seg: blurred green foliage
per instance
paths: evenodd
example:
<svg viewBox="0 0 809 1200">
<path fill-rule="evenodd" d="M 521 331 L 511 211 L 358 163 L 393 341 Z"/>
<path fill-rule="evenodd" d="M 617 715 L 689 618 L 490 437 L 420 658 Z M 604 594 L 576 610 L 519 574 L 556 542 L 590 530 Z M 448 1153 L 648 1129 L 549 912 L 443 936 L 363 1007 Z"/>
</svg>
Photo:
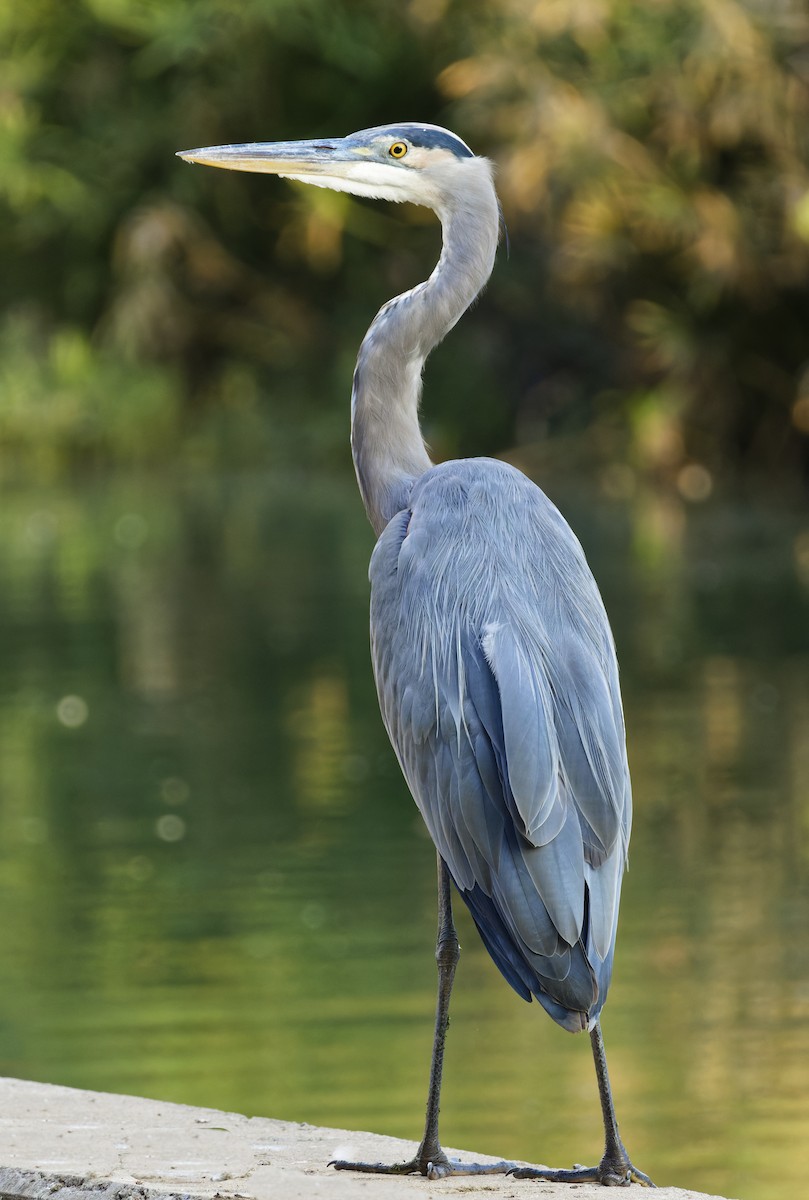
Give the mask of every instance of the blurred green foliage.
<svg viewBox="0 0 809 1200">
<path fill-rule="evenodd" d="M 347 394 L 354 351 L 376 306 L 429 271 L 439 237 L 421 210 L 401 212 L 248 176 L 190 170 L 172 157 L 176 149 L 219 142 L 336 134 L 391 120 L 426 119 L 451 126 L 495 160 L 512 249 L 501 257 L 489 293 L 431 364 L 426 429 L 438 456 L 540 444 L 548 434 L 587 434 L 586 447 L 603 466 L 606 489 L 619 495 L 638 470 L 672 479 L 687 498 L 700 499 L 718 475 L 758 472 L 793 481 L 809 475 L 809 14 L 800 0 L 563 0 L 341 0 L 32 0 L 0 7 L 0 438 L 4 474 L 107 462 L 322 460 L 344 454 Z"/>
</svg>

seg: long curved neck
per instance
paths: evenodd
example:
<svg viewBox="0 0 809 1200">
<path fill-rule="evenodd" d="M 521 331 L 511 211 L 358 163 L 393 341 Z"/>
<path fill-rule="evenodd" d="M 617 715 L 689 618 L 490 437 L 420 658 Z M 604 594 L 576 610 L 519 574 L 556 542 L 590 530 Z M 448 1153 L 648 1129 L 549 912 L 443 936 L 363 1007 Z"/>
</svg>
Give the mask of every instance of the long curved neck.
<svg viewBox="0 0 809 1200">
<path fill-rule="evenodd" d="M 352 395 L 351 446 L 359 487 L 370 522 L 378 536 L 395 513 L 406 507 L 412 485 L 432 464 L 423 440 L 418 419 L 422 369 L 429 352 L 453 327 L 488 280 L 493 267 L 499 232 L 499 211 L 488 162 L 477 158 L 473 164 L 467 160 L 462 197 L 454 197 L 451 204 L 436 204 L 443 231 L 443 246 L 439 262 L 428 280 L 384 305 L 370 326 L 359 351 Z"/>
</svg>

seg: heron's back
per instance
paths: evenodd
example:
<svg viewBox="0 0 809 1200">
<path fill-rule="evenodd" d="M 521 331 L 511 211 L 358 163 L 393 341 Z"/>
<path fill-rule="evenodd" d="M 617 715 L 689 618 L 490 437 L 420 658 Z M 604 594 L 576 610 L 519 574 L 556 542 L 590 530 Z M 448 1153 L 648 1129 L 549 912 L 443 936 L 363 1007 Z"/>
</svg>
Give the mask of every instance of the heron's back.
<svg viewBox="0 0 809 1200">
<path fill-rule="evenodd" d="M 533 994 L 562 1026 L 580 1030 L 599 1015 L 611 974 L 620 887 L 630 827 L 631 802 L 617 670 L 611 633 L 597 588 L 576 539 L 552 502 L 519 471 L 493 459 L 448 462 L 427 472 L 413 487 L 408 508 L 393 518 L 380 537 L 371 562 L 371 627 L 373 660 L 383 718 L 408 783 L 438 849 L 473 916 L 490 954 L 511 985 L 528 1000 Z"/>
</svg>

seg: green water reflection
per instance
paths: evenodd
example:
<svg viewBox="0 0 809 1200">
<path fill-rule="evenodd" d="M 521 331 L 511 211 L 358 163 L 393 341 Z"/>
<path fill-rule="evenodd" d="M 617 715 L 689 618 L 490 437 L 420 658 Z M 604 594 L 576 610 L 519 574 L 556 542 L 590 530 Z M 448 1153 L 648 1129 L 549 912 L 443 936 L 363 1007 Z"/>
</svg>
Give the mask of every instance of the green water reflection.
<svg viewBox="0 0 809 1200">
<path fill-rule="evenodd" d="M 367 658 L 365 573 L 371 538 L 351 483 L 288 478 L 133 479 L 74 490 L 6 492 L 0 516 L 0 957 L 0 1070 L 7 1074 L 343 1126 L 419 1135 L 433 1007 L 434 861 L 379 722 Z M 637 810 L 615 980 L 604 1023 L 622 1122 L 634 1159 L 659 1181 L 756 1200 L 802 1190 L 809 1116 L 809 519 L 763 506 L 693 508 L 653 494 L 610 506 L 564 488 L 555 492 L 579 530 L 613 617 L 622 664 Z M 447 1143 L 562 1164 L 592 1159 L 599 1153 L 599 1116 L 587 1041 L 567 1035 L 504 986 L 462 914 L 463 945 L 443 1109 Z"/>
</svg>

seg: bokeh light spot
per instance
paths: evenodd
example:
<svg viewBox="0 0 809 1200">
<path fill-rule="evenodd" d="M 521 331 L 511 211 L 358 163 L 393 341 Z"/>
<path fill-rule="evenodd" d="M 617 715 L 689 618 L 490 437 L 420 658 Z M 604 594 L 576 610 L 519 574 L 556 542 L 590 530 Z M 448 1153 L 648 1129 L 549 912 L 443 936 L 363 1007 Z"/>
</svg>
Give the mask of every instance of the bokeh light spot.
<svg viewBox="0 0 809 1200">
<path fill-rule="evenodd" d="M 78 728 L 84 725 L 89 715 L 89 709 L 87 703 L 80 695 L 68 695 L 60 699 L 56 707 L 56 712 L 59 722 L 67 728 Z"/>
</svg>

